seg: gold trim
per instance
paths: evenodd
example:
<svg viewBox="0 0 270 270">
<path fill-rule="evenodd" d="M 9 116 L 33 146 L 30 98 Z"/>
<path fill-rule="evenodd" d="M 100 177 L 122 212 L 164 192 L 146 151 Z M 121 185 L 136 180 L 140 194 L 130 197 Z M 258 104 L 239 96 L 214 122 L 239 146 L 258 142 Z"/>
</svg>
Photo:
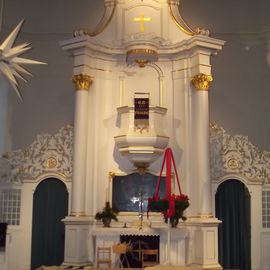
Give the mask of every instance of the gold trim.
<svg viewBox="0 0 270 270">
<path fill-rule="evenodd" d="M 86 212 L 81 211 L 83 212 L 72 212 L 71 211 L 70 216 L 80 217 L 84 217 L 88 216 L 84 213 Z"/>
<path fill-rule="evenodd" d="M 91 77 L 89 75 L 83 74 L 73 75 L 72 81 L 75 85 L 76 92 L 77 91 L 83 90 L 88 91 L 93 81 Z"/>
<path fill-rule="evenodd" d="M 135 59 L 135 61 L 138 65 L 141 69 L 142 68 L 146 66 L 149 62 L 149 60 L 143 59 Z"/>
<path fill-rule="evenodd" d="M 112 179 L 115 177 L 116 173 L 112 171 L 111 170 L 108 174 L 109 178 L 109 182 L 112 182 Z"/>
<path fill-rule="evenodd" d="M 180 17 L 182 20 L 184 24 L 184 26 L 181 25 L 181 24 L 176 18 L 173 13 L 171 4 L 168 0 L 168 4 L 170 9 L 170 14 L 174 22 L 179 29 L 183 32 L 188 35 L 193 36 L 197 33 L 194 31 L 186 24 L 181 16 Z"/>
<path fill-rule="evenodd" d="M 156 56 L 158 56 L 158 54 L 155 50 L 151 49 L 141 48 L 137 48 L 139 49 L 132 49 L 128 51 L 127 50 L 127 55 L 136 54 L 150 54 Z"/>
<path fill-rule="evenodd" d="M 91 33 L 90 32 L 87 28 L 86 33 L 87 34 L 92 37 L 93 37 L 103 32 L 107 27 L 111 21 L 116 9 L 116 1 L 114 1 L 114 6 L 110 16 L 106 23 L 103 25 L 101 29 L 98 29 L 100 24 L 101 26 L 102 24 L 107 12 L 107 7 L 105 4 L 105 9 L 103 15 L 101 19 L 97 25 L 95 30 Z"/>
<path fill-rule="evenodd" d="M 213 218 L 213 217 L 212 213 L 198 213 L 198 217 L 201 218 Z"/>
<path fill-rule="evenodd" d="M 213 77 L 211 75 L 207 75 L 202 73 L 199 73 L 193 77 L 191 81 L 195 88 L 199 91 L 208 91 L 211 83 L 213 81 Z"/>
</svg>

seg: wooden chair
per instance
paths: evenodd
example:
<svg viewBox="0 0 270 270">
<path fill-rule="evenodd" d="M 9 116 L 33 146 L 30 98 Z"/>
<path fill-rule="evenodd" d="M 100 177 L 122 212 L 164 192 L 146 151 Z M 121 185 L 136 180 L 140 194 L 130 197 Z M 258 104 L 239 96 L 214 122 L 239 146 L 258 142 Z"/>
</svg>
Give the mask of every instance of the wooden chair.
<svg viewBox="0 0 270 270">
<path fill-rule="evenodd" d="M 111 248 L 109 247 L 97 247 L 97 257 L 96 255 L 97 268 L 99 268 L 101 264 L 107 264 L 110 269 L 111 267 L 112 262 L 111 259 Z"/>
<path fill-rule="evenodd" d="M 119 243 L 112 246 L 113 253 L 114 252 L 116 254 L 116 258 L 115 267 L 122 268 L 124 268 L 124 262 L 126 262 L 127 268 L 131 268 L 130 267 L 126 254 L 128 252 L 130 252 L 131 248 L 130 244 L 128 243 Z"/>
<path fill-rule="evenodd" d="M 141 258 L 142 264 L 142 268 L 146 267 L 147 266 L 153 266 L 159 264 L 159 253 L 158 249 L 143 249 L 142 252 Z"/>
</svg>

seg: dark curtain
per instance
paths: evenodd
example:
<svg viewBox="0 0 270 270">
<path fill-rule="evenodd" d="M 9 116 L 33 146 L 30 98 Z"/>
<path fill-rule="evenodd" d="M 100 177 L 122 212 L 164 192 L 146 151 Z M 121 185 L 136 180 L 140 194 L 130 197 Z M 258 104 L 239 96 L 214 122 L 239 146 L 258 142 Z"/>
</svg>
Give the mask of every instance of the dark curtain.
<svg viewBox="0 0 270 270">
<path fill-rule="evenodd" d="M 7 223 L 0 223 L 0 247 L 5 247 L 6 243 L 6 235 L 7 227 Z"/>
<path fill-rule="evenodd" d="M 52 178 L 42 181 L 38 186 L 34 194 L 33 205 L 32 239 L 31 268 L 33 270 L 42 265 L 50 266 L 55 265 L 59 265 L 63 262 L 64 256 L 64 231 L 65 229 L 64 224 L 61 220 L 68 215 L 68 193 L 64 184 L 64 183 L 57 179 Z"/>
<path fill-rule="evenodd" d="M 235 180 L 227 180 L 218 187 L 217 193 L 215 198 L 216 202 L 216 217 L 223 222 L 220 226 L 218 234 L 219 238 L 219 260 L 223 268 L 232 268 L 244 270 L 251 270 L 251 239 L 250 216 L 250 196 L 246 187 L 242 182 Z"/>
</svg>

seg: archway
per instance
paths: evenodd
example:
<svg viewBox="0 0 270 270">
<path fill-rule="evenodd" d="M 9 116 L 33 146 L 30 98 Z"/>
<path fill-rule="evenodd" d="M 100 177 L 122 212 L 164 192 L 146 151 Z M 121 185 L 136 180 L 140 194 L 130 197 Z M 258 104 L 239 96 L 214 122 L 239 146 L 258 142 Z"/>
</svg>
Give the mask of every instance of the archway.
<svg viewBox="0 0 270 270">
<path fill-rule="evenodd" d="M 53 178 L 47 178 L 38 185 L 34 193 L 33 204 L 32 238 L 31 259 L 31 269 L 33 270 L 42 265 L 52 266 L 53 265 L 60 265 L 64 259 L 64 238 L 65 240 L 64 231 L 65 231 L 64 224 L 61 220 L 68 215 L 68 193 L 65 184 L 60 180 Z"/>
<path fill-rule="evenodd" d="M 243 270 L 251 270 L 251 241 L 250 198 L 249 192 L 246 186 L 238 180 L 231 179 L 224 182 L 219 186 L 215 198 L 216 204 L 216 215 L 218 219 L 222 221 L 222 223 L 219 227 L 219 261 L 224 268 L 235 268 Z"/>
</svg>

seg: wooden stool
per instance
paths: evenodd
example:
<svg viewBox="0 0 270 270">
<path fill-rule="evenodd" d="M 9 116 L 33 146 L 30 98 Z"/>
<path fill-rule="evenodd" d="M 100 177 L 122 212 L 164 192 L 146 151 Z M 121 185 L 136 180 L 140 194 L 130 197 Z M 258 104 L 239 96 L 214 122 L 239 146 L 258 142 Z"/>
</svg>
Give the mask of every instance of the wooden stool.
<svg viewBox="0 0 270 270">
<path fill-rule="evenodd" d="M 142 264 L 142 268 L 144 268 L 146 266 L 153 266 L 159 264 L 159 253 L 158 249 L 143 249 L 142 252 L 142 258 L 141 256 Z"/>
<path fill-rule="evenodd" d="M 110 269 L 111 267 L 111 248 L 109 247 L 97 247 L 97 257 L 96 255 L 97 268 L 99 268 L 100 264 L 107 264 Z"/>
</svg>

